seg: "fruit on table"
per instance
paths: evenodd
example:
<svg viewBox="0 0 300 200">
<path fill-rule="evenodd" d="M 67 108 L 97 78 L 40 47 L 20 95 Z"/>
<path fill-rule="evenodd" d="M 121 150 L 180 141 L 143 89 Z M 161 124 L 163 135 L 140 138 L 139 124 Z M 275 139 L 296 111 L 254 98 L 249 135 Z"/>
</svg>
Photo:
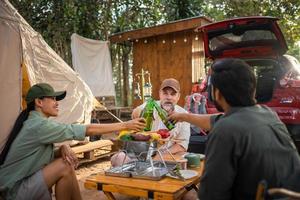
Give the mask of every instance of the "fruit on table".
<svg viewBox="0 0 300 200">
<path fill-rule="evenodd" d="M 152 136 L 148 135 L 137 133 L 138 134 L 134 134 L 130 135 L 132 136 L 134 141 L 148 141 L 152 138 L 150 137 Z"/>
<path fill-rule="evenodd" d="M 133 131 L 121 131 L 118 136 L 117 139 L 124 141 L 157 141 L 161 139 L 162 137 L 161 135 L 156 132 L 143 132 L 133 133 Z"/>
<path fill-rule="evenodd" d="M 121 131 L 118 136 L 118 139 L 124 141 L 132 141 L 133 139 L 131 135 L 132 133 L 132 131 L 123 130 L 125 131 Z"/>
<path fill-rule="evenodd" d="M 121 136 L 133 133 L 133 131 L 126 130 L 122 130 L 122 132 L 121 130 L 118 136 L 120 139 Z"/>
<path fill-rule="evenodd" d="M 152 142 L 153 141 L 155 141 L 161 139 L 161 135 L 157 133 L 153 132 L 155 133 L 152 133 L 150 134 Z"/>
<path fill-rule="evenodd" d="M 170 135 L 170 133 L 168 129 L 159 129 L 157 133 L 160 134 L 163 139 L 168 138 Z"/>
<path fill-rule="evenodd" d="M 132 141 L 133 140 L 133 136 L 132 138 L 131 134 L 124 134 L 126 135 L 122 135 L 120 138 L 120 140 L 125 141 Z"/>
</svg>

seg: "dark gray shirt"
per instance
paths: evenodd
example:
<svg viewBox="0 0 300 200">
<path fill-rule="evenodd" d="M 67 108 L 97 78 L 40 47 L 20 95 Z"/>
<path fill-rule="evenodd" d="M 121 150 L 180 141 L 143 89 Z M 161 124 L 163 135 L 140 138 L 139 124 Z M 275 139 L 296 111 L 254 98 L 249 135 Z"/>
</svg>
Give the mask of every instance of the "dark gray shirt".
<svg viewBox="0 0 300 200">
<path fill-rule="evenodd" d="M 295 146 L 291 139 L 285 126 L 279 119 L 278 116 L 265 106 L 256 105 L 248 107 L 236 107 L 231 109 L 228 113 L 211 118 L 212 124 L 212 128 L 207 146 L 205 168 L 200 184 L 199 196 L 200 200 L 226 200 L 233 199 L 254 200 L 258 184 L 263 179 L 267 181 L 269 187 L 283 187 L 300 192 L 300 159 Z"/>
</svg>

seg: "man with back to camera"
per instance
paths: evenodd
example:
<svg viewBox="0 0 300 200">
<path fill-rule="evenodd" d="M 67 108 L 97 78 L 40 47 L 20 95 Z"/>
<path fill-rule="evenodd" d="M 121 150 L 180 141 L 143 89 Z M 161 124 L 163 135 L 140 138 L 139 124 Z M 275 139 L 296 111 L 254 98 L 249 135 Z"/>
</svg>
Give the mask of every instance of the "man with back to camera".
<svg viewBox="0 0 300 200">
<path fill-rule="evenodd" d="M 161 84 L 159 92 L 159 96 L 160 100 L 156 102 L 160 105 L 160 106 L 166 110 L 168 110 L 170 107 L 176 111 L 174 112 L 182 113 L 186 113 L 188 112 L 178 105 L 177 104 L 180 98 L 180 84 L 176 79 L 172 78 L 164 79 Z M 170 131 L 170 137 L 171 137 L 179 141 L 169 143 L 168 150 L 173 154 L 184 152 L 186 152 L 188 147 L 190 135 L 190 124 L 186 122 L 179 122 L 175 124 L 175 128 Z M 113 156 L 111 160 L 113 166 L 118 166 L 122 164 L 130 161 L 128 157 L 125 158 L 125 153 L 118 153 Z M 153 114 L 154 118 L 153 123 L 151 130 L 156 131 L 160 129 L 166 129 L 166 127 L 158 115 L 157 111 L 155 109 Z M 133 110 L 132 117 L 134 119 L 139 117 L 141 112 L 145 108 L 146 102 L 141 105 L 137 107 Z"/>
<path fill-rule="evenodd" d="M 280 187 L 300 192 L 300 159 L 295 146 L 285 126 L 274 112 L 265 106 L 256 104 L 255 96 L 256 80 L 255 76 L 250 66 L 242 60 L 230 58 L 215 61 L 212 66 L 212 73 L 209 85 L 210 96 L 217 109 L 225 114 L 213 115 L 203 114 L 205 115 L 175 113 L 171 114 L 170 119 L 180 121 L 186 121 L 196 125 L 206 130 L 210 130 L 208 143 L 206 149 L 206 154 L 205 169 L 200 182 L 200 187 L 198 195 L 201 200 L 219 200 L 236 199 L 251 200 L 255 199 L 258 184 L 262 180 L 266 180 L 269 188 Z"/>
</svg>

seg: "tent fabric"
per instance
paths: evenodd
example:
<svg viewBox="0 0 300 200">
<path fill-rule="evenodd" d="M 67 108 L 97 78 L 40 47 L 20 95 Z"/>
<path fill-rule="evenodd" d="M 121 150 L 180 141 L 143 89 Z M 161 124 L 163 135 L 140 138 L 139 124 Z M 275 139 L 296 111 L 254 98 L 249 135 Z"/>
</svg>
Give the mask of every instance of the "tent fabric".
<svg viewBox="0 0 300 200">
<path fill-rule="evenodd" d="M 78 72 L 83 79 L 90 87 L 94 96 L 115 96 L 115 89 L 112 76 L 112 66 L 111 62 L 110 53 L 107 41 L 101 41 L 85 38 L 75 33 L 71 37 L 71 42 L 72 60 L 74 69 Z"/>
<path fill-rule="evenodd" d="M 0 135 L 0 152 L 4 145 L 8 134 L 12 128 L 13 124 L 21 109 L 21 86 L 22 82 L 21 73 L 22 73 L 21 66 L 21 39 L 19 29 L 14 23 L 12 23 L 7 19 L 0 17 L 0 92 L 1 96 L 0 101 L 0 128 L 1 126 Z M 1 3 L 0 10 L 1 17 L 3 14 L 8 17 L 9 9 Z"/>
<path fill-rule="evenodd" d="M 94 97 L 89 87 L 63 60 L 59 55 L 54 52 L 44 40 L 39 33 L 33 30 L 27 22 L 20 16 L 15 8 L 6 0 L 0 1 L 0 81 L 1 85 L 0 90 L 1 95 L 0 106 L 1 115 L 0 116 L 0 125 L 1 129 L 0 140 L 0 150 L 1 150 L 12 127 L 18 114 L 22 110 L 21 106 L 22 96 L 22 73 L 21 66 L 26 66 L 26 69 L 30 84 L 31 85 L 42 82 L 46 82 L 52 85 L 55 90 L 67 90 L 67 97 L 59 103 L 59 116 L 53 120 L 65 123 L 89 123 L 91 118 L 91 112 L 93 108 L 93 103 Z"/>
</svg>

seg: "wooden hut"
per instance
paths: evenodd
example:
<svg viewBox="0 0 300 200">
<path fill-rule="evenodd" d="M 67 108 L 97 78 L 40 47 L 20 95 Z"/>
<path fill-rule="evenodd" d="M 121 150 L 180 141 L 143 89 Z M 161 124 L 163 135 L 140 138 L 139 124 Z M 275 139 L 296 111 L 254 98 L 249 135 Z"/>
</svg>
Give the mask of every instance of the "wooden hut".
<svg viewBox="0 0 300 200">
<path fill-rule="evenodd" d="M 180 81 L 181 87 L 181 98 L 178 104 L 182 106 L 184 105 L 184 97 L 192 92 L 191 91 L 192 83 L 195 82 L 204 77 L 204 55 L 203 42 L 201 33 L 195 32 L 196 27 L 207 24 L 212 21 L 207 18 L 201 16 L 177 21 L 152 27 L 145 28 L 119 33 L 110 36 L 109 39 L 111 43 L 122 43 L 126 41 L 131 41 L 133 45 L 133 75 L 140 73 L 143 68 L 145 70 L 151 73 L 152 95 L 155 99 L 158 99 L 158 92 L 162 79 L 173 77 Z M 143 102 L 140 100 L 134 99 L 133 106 L 137 106 Z M 136 76 L 134 76 L 133 84 L 138 81 Z"/>
</svg>

